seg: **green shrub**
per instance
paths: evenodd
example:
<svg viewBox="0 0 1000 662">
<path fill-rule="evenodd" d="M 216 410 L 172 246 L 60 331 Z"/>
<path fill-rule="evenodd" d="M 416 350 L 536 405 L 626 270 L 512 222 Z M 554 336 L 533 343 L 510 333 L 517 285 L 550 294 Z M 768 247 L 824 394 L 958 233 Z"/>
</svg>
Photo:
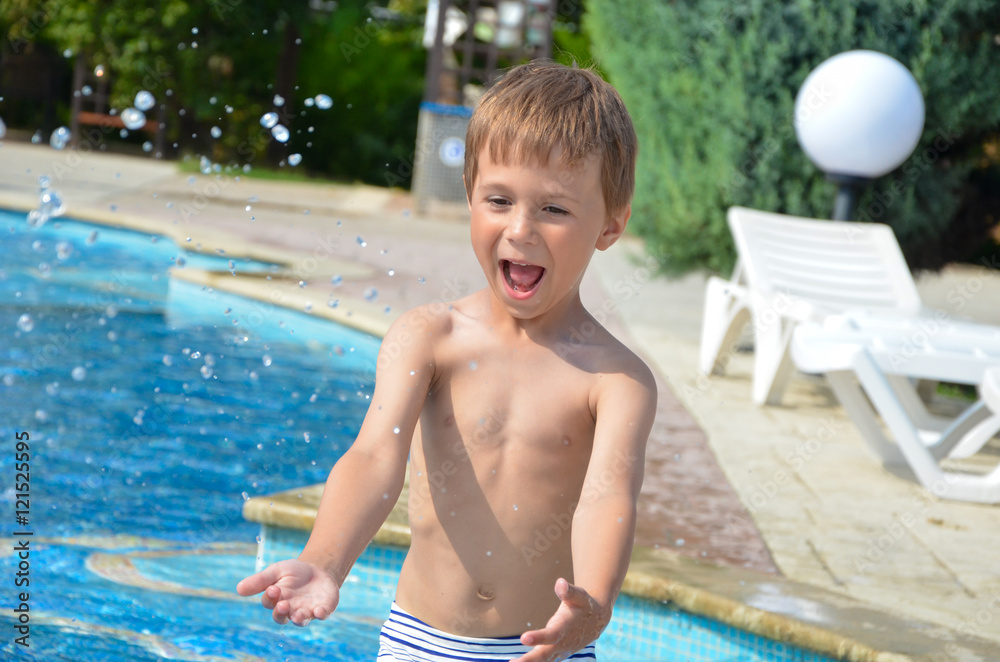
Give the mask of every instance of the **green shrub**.
<svg viewBox="0 0 1000 662">
<path fill-rule="evenodd" d="M 937 3 L 900 0 L 805 0 L 776 2 L 708 0 L 636 0 L 628 3 L 588 0 L 585 22 L 595 56 L 621 93 L 635 121 L 641 144 L 632 227 L 648 240 L 649 249 L 674 273 L 702 268 L 723 273 L 732 267 L 735 254 L 724 216 L 728 206 L 739 205 L 812 217 L 830 217 L 835 189 L 806 157 L 796 141 L 792 120 L 795 96 L 808 73 L 828 57 L 843 51 L 862 48 L 884 52 L 899 60 L 913 72 L 925 97 L 926 117 L 923 138 L 911 158 L 899 169 L 875 182 L 860 199 L 858 219 L 885 222 L 893 226 L 912 268 L 934 268 L 982 249 L 994 220 L 987 210 L 1000 208 L 1000 163 L 995 150 L 1000 118 L 1000 0 L 971 0 L 961 3 Z M 902 183 L 902 193 L 889 196 L 896 181 Z"/>
</svg>

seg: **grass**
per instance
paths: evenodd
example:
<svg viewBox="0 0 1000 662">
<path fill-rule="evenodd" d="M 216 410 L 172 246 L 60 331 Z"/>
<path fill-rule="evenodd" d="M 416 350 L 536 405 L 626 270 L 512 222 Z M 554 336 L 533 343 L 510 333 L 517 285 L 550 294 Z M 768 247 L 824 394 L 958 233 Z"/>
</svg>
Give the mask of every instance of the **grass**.
<svg viewBox="0 0 1000 662">
<path fill-rule="evenodd" d="M 937 386 L 936 393 L 945 397 L 967 401 L 974 402 L 978 399 L 977 388 L 973 385 L 948 383 L 946 382 L 940 382 Z"/>
</svg>

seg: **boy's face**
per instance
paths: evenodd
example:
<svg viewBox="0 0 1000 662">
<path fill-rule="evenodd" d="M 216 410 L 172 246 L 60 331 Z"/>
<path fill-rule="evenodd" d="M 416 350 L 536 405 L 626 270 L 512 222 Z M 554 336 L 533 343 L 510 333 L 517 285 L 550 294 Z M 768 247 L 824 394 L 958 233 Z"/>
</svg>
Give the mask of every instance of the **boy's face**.
<svg viewBox="0 0 1000 662">
<path fill-rule="evenodd" d="M 559 164 L 561 148 L 554 149 L 545 166 L 535 163 L 504 165 L 491 162 L 487 144 L 479 154 L 478 171 L 469 202 L 471 214 L 471 234 L 473 247 L 494 296 L 514 318 L 531 319 L 576 300 L 581 279 L 595 249 L 604 250 L 615 242 L 624 230 L 630 213 L 629 206 L 614 216 L 607 214 L 602 191 L 600 157 L 595 153 L 571 170 Z"/>
</svg>

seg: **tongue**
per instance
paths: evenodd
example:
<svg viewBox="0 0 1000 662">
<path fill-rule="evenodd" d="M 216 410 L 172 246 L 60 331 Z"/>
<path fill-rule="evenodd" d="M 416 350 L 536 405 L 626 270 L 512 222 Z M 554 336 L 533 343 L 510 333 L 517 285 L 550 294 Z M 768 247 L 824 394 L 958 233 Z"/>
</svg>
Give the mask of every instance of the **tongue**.
<svg viewBox="0 0 1000 662">
<path fill-rule="evenodd" d="M 508 262 L 508 270 L 510 279 L 516 290 L 523 291 L 530 290 L 538 281 L 541 277 L 544 270 L 542 267 L 533 265 L 520 265 L 510 262 Z"/>
</svg>

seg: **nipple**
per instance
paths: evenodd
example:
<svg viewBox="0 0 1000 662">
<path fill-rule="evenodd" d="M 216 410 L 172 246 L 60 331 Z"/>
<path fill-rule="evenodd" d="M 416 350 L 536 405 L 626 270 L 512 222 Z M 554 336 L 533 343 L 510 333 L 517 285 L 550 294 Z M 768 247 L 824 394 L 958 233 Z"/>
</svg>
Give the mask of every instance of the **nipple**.
<svg viewBox="0 0 1000 662">
<path fill-rule="evenodd" d="M 487 601 L 491 600 L 495 598 L 495 591 L 491 584 L 484 584 L 479 587 L 477 593 L 477 597 L 482 600 Z"/>
</svg>

